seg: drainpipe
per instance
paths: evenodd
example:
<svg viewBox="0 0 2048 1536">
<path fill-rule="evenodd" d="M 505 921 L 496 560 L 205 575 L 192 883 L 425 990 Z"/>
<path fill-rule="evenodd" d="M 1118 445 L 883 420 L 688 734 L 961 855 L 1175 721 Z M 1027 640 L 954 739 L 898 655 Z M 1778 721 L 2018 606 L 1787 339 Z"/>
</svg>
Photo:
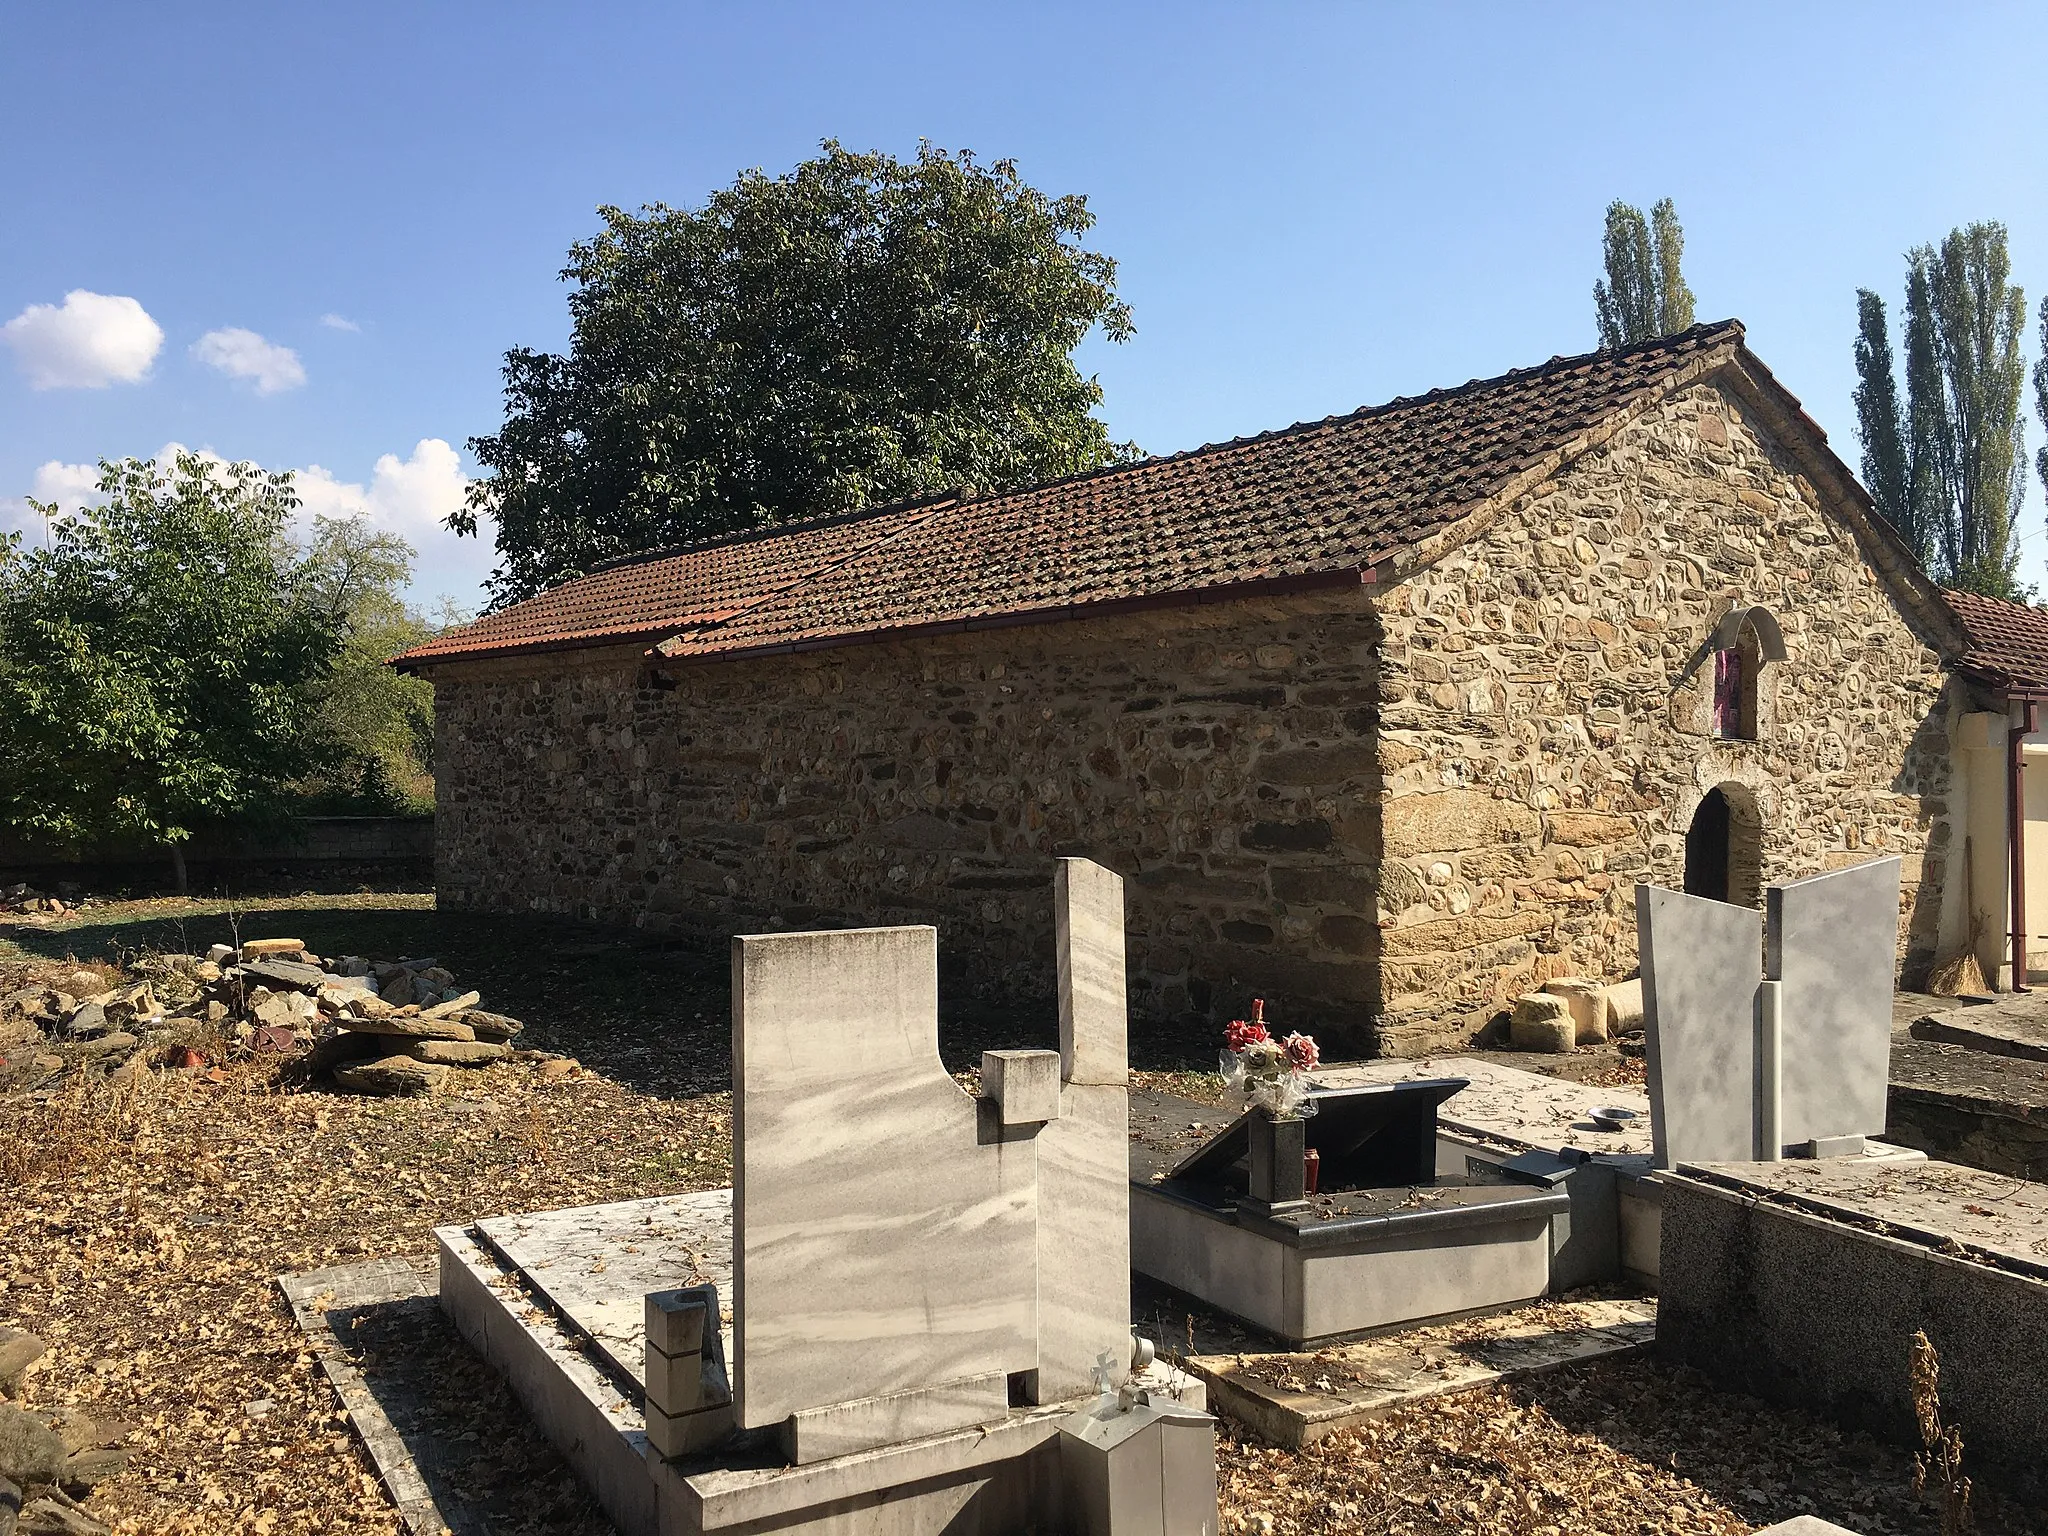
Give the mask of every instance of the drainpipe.
<svg viewBox="0 0 2048 1536">
<path fill-rule="evenodd" d="M 2027 940 L 2025 868 L 2024 741 L 2037 727 L 2036 702 L 2028 699 L 2023 706 L 2023 724 L 2016 728 L 2008 724 L 2008 834 L 2011 898 L 2012 991 L 2019 994 L 2031 991 L 2027 983 Z"/>
</svg>

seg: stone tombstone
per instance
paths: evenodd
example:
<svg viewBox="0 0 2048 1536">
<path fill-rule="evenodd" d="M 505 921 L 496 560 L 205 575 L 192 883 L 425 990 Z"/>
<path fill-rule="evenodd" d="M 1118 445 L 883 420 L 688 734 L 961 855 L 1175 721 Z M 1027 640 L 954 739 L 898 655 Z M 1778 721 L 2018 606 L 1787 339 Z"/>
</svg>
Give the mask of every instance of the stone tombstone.
<svg viewBox="0 0 2048 1536">
<path fill-rule="evenodd" d="M 1652 1114 L 1653 1162 L 1666 1169 L 1681 1161 L 1742 1161 L 1756 1157 L 1758 1058 L 1756 999 L 1762 976 L 1762 949 L 1757 914 L 1751 909 L 1642 884 L 1635 891 L 1646 1032 L 1646 1079 Z"/>
<path fill-rule="evenodd" d="M 1098 1357 L 1106 1351 L 1120 1361 L 1128 1357 L 1130 1328 L 1129 1136 L 1124 888 L 1121 876 L 1084 858 L 1058 859 L 1054 885 L 1060 1052 L 1059 1116 L 1038 1135 L 1038 1360 L 1030 1394 L 1037 1403 L 1058 1402 L 1089 1390 Z"/>
<path fill-rule="evenodd" d="M 1013 1397 L 1052 1403 L 1087 1392 L 1099 1354 L 1129 1355 L 1128 1130 L 1122 879 L 1083 859 L 1060 859 L 1055 882 L 1061 1052 L 988 1052 L 980 1103 L 948 1076 L 938 1056 L 936 934 L 929 926 L 739 937 L 734 940 L 734 1409 L 742 1428 L 780 1427 L 790 1459 L 803 1463 L 1003 1417 Z"/>
<path fill-rule="evenodd" d="M 841 1405 L 869 1425 L 915 1421 L 924 1434 L 936 1429 L 916 1406 L 869 1403 L 913 1393 L 936 1393 L 969 1416 L 991 1400 L 1001 1414 L 1008 1374 L 1037 1368 L 1037 1155 L 1033 1140 L 981 1139 L 976 1102 L 945 1072 L 937 1048 L 936 931 L 928 926 L 737 937 L 733 942 L 735 1410 L 741 1427 L 831 1428 L 816 1415 Z"/>
<path fill-rule="evenodd" d="M 1886 1119 L 1901 859 L 1892 856 L 1768 888 L 1763 927 L 1752 909 L 1639 884 L 1636 893 L 1655 1163 L 1776 1160 L 1788 1146 L 1818 1156 L 1860 1153 L 1864 1137 L 1882 1134 Z"/>
<path fill-rule="evenodd" d="M 1898 927 L 1901 859 L 1891 856 L 1770 888 L 1767 894 L 1767 973 L 1781 982 L 1780 1135 L 1788 1147 L 1845 1137 L 1882 1135 L 1886 1124 L 1894 974 Z"/>
</svg>

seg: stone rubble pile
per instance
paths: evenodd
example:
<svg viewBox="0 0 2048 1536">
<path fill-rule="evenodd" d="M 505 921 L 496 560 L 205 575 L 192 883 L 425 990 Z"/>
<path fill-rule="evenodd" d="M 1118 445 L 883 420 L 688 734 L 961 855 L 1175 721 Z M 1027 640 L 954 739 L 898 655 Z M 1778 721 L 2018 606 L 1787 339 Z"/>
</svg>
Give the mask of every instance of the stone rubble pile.
<svg viewBox="0 0 2048 1536">
<path fill-rule="evenodd" d="M 0 1326 L 0 1534 L 24 1536 L 109 1536 L 110 1529 L 77 1502 L 94 1487 L 126 1470 L 129 1454 L 122 1446 L 134 1427 L 113 1421 L 97 1421 L 73 1409 L 50 1413 L 33 1411 L 11 1400 L 20 1396 L 23 1377 L 49 1350 L 46 1343 L 32 1334 Z"/>
<path fill-rule="evenodd" d="M 63 915 L 80 909 L 84 904 L 79 898 L 79 888 L 72 885 L 60 885 L 56 894 L 43 892 L 26 883 L 17 883 L 0 887 L 0 912 L 53 916 Z"/>
<path fill-rule="evenodd" d="M 213 947 L 207 954 L 150 956 L 133 968 L 142 979 L 109 986 L 107 968 L 81 968 L 57 984 L 28 987 L 0 999 L 0 1014 L 18 1013 L 42 1030 L 51 1046 L 113 1070 L 139 1059 L 149 1065 L 202 1067 L 203 1055 L 188 1042 L 195 1025 L 209 1027 L 236 1055 L 302 1055 L 309 1075 L 327 1075 L 344 1090 L 375 1094 L 434 1092 L 447 1088 L 452 1071 L 513 1057 L 549 1063 L 543 1052 L 515 1051 L 511 1043 L 523 1026 L 519 1020 L 480 1008 L 481 994 L 460 988 L 453 975 L 431 958 L 378 961 L 354 955 L 324 962 L 299 939 L 269 938 Z M 66 1056 L 36 1056 L 35 1063 L 56 1072 L 72 1063 Z"/>
<path fill-rule="evenodd" d="M 1578 1045 L 1595 1044 L 1643 1033 L 1642 982 L 1638 978 L 1609 985 L 1588 977 L 1558 977 L 1545 982 L 1540 990 L 1517 998 L 1508 1014 L 1509 1042 L 1515 1049 L 1561 1053 L 1571 1052 Z"/>
</svg>

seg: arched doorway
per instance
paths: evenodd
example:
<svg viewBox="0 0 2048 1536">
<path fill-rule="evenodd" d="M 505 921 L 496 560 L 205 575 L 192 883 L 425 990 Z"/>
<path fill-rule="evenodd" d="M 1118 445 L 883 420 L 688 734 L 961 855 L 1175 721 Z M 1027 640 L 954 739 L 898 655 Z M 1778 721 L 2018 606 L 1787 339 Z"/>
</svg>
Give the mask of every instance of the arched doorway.
<svg viewBox="0 0 2048 1536">
<path fill-rule="evenodd" d="M 1728 782 L 1709 791 L 1698 804 L 1686 834 L 1684 884 L 1686 893 L 1733 904 L 1756 906 L 1761 896 L 1761 818 L 1754 795 L 1743 785 Z"/>
</svg>

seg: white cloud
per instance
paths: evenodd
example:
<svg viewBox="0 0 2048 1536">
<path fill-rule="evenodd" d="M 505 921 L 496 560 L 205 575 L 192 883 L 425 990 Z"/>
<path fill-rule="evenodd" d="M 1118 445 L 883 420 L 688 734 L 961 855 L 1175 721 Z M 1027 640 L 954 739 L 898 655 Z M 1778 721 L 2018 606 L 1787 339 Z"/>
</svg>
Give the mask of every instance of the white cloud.
<svg viewBox="0 0 2048 1536">
<path fill-rule="evenodd" d="M 358 333 L 362 328 L 359 323 L 335 313 L 330 312 L 322 315 L 319 322 L 324 327 L 339 331 Z"/>
<path fill-rule="evenodd" d="M 270 342 L 259 334 L 236 326 L 209 331 L 191 349 L 198 360 L 233 377 L 253 379 L 258 393 L 267 395 L 303 385 L 307 377 L 295 350 Z"/>
<path fill-rule="evenodd" d="M 309 532 L 314 517 L 365 517 L 374 527 L 403 536 L 418 553 L 412 587 L 414 601 L 430 602 L 435 595 L 448 594 L 472 611 L 480 605 L 480 584 L 494 554 L 489 539 L 459 539 L 442 525 L 442 519 L 461 505 L 469 484 L 458 453 L 445 439 L 420 439 L 407 457 L 386 453 L 375 461 L 368 482 L 344 481 L 317 463 L 294 471 L 294 484 L 302 503 L 299 517 L 301 534 Z M 99 474 L 98 466 L 52 461 L 38 467 L 30 494 L 38 501 L 55 501 L 68 512 L 93 500 Z M 21 498 L 0 498 L 0 532 L 10 527 L 25 533 L 24 543 L 41 543 L 42 522 Z M 173 441 L 155 459 L 167 472 L 185 447 Z M 228 462 L 209 449 L 199 449 L 200 458 L 217 465 Z"/>
<path fill-rule="evenodd" d="M 15 352 L 17 361 L 35 389 L 68 388 L 100 388 L 116 382 L 137 382 L 145 377 L 165 338 L 161 328 L 134 297 L 102 295 L 81 289 L 69 292 L 61 305 L 31 304 L 0 329 L 0 336 Z"/>
<path fill-rule="evenodd" d="M 341 481 L 325 468 L 314 464 L 297 473 L 295 482 L 307 515 L 343 516 L 360 515 L 379 527 L 399 534 L 418 546 L 446 533 L 441 521 L 461 506 L 469 484 L 456 450 L 442 439 L 421 439 L 406 459 L 388 453 L 377 459 L 368 485 Z"/>
</svg>

